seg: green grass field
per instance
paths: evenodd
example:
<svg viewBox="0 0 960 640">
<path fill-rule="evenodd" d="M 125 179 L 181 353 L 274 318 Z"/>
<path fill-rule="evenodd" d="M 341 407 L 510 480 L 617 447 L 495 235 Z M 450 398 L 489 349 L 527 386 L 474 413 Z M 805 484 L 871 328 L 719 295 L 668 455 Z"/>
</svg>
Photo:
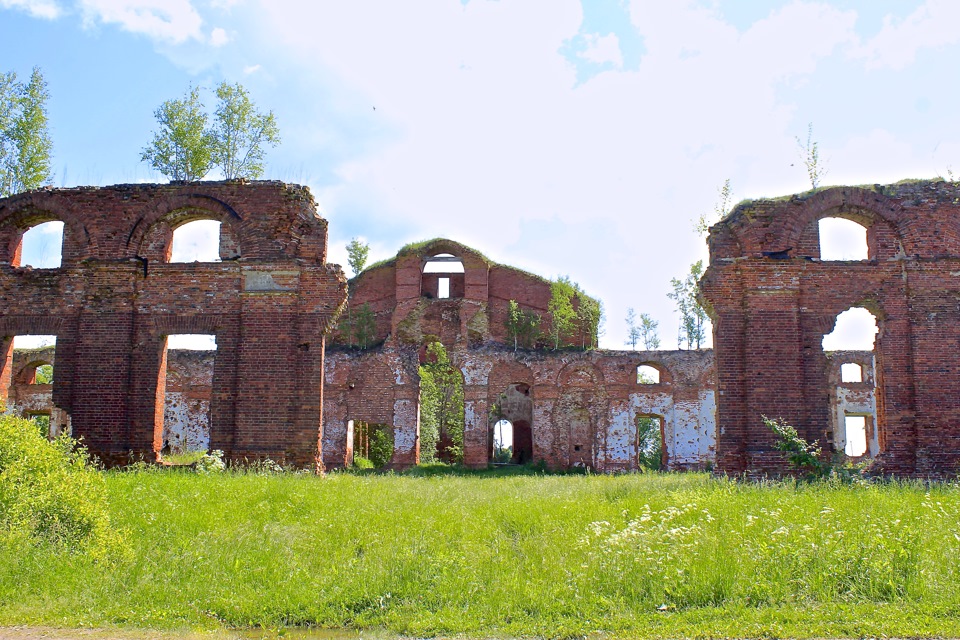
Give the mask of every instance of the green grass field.
<svg viewBox="0 0 960 640">
<path fill-rule="evenodd" d="M 449 635 L 578 637 L 602 632 L 621 637 L 769 637 L 960 636 L 960 489 L 955 485 L 890 484 L 849 486 L 742 483 L 700 475 L 557 476 L 481 474 L 419 476 L 330 474 L 325 479 L 308 475 L 196 474 L 186 470 L 105 473 L 112 526 L 121 532 L 128 551 L 105 561 L 10 540 L 0 551 L 0 624 L 191 629 L 304 626 L 375 629 L 418 636 Z"/>
</svg>

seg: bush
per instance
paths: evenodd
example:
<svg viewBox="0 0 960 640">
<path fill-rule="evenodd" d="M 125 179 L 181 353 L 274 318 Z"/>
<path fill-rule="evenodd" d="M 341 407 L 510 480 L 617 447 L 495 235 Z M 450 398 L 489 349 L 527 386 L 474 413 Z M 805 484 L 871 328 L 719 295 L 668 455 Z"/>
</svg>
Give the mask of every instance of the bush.
<svg viewBox="0 0 960 640">
<path fill-rule="evenodd" d="M 91 464 L 87 450 L 65 434 L 50 442 L 39 433 L 34 422 L 8 414 L 0 417 L 0 536 L 22 537 L 35 545 L 48 545 L 72 551 L 81 551 L 100 558 L 122 548 L 120 534 L 111 529 L 103 477 Z"/>
<path fill-rule="evenodd" d="M 195 466 L 196 472 L 201 474 L 216 473 L 221 473 L 226 469 L 226 465 L 223 459 L 223 451 L 219 450 L 214 450 L 205 454 L 196 461 Z"/>
<path fill-rule="evenodd" d="M 371 434 L 370 441 L 370 460 L 376 469 L 382 468 L 389 464 L 393 456 L 394 450 L 393 432 L 392 429 L 382 427 L 377 429 Z"/>
</svg>

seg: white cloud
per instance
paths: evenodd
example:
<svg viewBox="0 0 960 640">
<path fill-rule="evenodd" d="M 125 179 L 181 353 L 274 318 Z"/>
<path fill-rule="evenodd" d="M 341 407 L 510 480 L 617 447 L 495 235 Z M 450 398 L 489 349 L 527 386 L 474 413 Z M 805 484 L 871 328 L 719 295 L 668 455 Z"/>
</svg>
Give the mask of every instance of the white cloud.
<svg viewBox="0 0 960 640">
<path fill-rule="evenodd" d="M 180 44 L 190 40 L 204 40 L 201 29 L 202 19 L 189 0 L 80 0 L 85 21 L 92 23 L 100 22 L 108 24 L 116 24 L 126 31 L 145 35 L 153 39 L 174 44 Z"/>
<path fill-rule="evenodd" d="M 250 75 L 257 72 L 262 68 L 260 64 L 257 64 L 244 67 L 242 71 L 244 75 Z"/>
<path fill-rule="evenodd" d="M 884 20 L 884 25 L 878 34 L 852 51 L 854 58 L 864 59 L 868 69 L 888 68 L 896 70 L 902 69 L 912 63 L 920 50 L 926 48 L 935 48 L 957 43 L 960 39 L 960 29 L 956 28 L 960 20 L 960 4 L 953 0 L 928 0 L 902 21 L 898 22 L 888 15 Z"/>
<path fill-rule="evenodd" d="M 584 51 L 579 54 L 585 60 L 598 64 L 612 63 L 617 68 L 622 67 L 623 63 L 619 40 L 615 34 L 612 33 L 605 36 L 600 36 L 597 34 L 589 34 L 584 37 L 586 47 Z"/>
<path fill-rule="evenodd" d="M 18 9 L 27 12 L 33 17 L 47 19 L 56 19 L 62 15 L 63 10 L 55 0 L 0 0 L 0 7 Z"/>
<path fill-rule="evenodd" d="M 217 27 L 211 31 L 210 40 L 210 44 L 215 47 L 219 47 L 228 43 L 230 39 L 226 31 L 222 28 Z"/>
</svg>

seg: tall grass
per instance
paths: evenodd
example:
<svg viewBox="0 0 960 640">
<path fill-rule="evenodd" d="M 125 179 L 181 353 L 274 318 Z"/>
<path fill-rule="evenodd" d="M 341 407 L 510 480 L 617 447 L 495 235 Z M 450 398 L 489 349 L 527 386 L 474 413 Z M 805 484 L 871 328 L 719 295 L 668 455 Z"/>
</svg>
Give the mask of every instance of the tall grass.
<svg viewBox="0 0 960 640">
<path fill-rule="evenodd" d="M 109 566 L 36 548 L 3 549 L 0 561 L 0 624 L 92 625 L 185 628 L 308 626 L 388 629 L 399 633 L 569 637 L 600 631 L 633 636 L 704 636 L 957 635 L 960 627 L 960 491 L 956 486 L 895 483 L 872 486 L 750 484 L 698 475 L 556 476 L 334 475 L 326 476 L 227 474 L 202 476 L 183 471 L 105 473 L 112 519 L 136 554 Z"/>
</svg>

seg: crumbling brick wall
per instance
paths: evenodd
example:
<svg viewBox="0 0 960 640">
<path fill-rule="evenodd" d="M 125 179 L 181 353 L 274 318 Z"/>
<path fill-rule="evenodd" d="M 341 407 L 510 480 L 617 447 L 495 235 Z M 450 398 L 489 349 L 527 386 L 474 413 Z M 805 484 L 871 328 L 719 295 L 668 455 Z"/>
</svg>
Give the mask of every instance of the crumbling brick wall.
<svg viewBox="0 0 960 640">
<path fill-rule="evenodd" d="M 762 426 L 761 415 L 784 418 L 809 440 L 829 441 L 832 430 L 828 358 L 820 345 L 824 335 L 832 331 L 838 314 L 856 305 L 866 308 L 877 317 L 880 328 L 875 347 L 877 470 L 887 473 L 926 476 L 954 475 L 960 468 L 960 378 L 953 374 L 960 369 L 960 281 L 960 188 L 944 181 L 914 181 L 885 186 L 829 188 L 781 199 L 744 202 L 710 230 L 711 263 L 701 283 L 705 300 L 712 310 L 718 376 L 719 426 L 717 468 L 729 472 L 784 472 L 787 466 L 783 456 L 773 450 L 772 435 Z M 817 223 L 824 217 L 847 218 L 867 228 L 868 259 L 852 261 L 820 261 Z"/>
<path fill-rule="evenodd" d="M 715 373 L 711 351 L 637 352 L 561 350 L 514 350 L 508 343 L 505 322 L 510 299 L 549 322 L 550 281 L 489 260 L 469 247 L 444 239 L 402 248 L 396 257 L 376 265 L 351 281 L 350 312 L 354 317 L 365 304 L 376 313 L 377 346 L 366 350 L 340 346 L 329 349 L 326 363 L 324 463 L 331 468 L 351 463 L 350 423 L 358 420 L 392 426 L 395 440 L 394 468 L 416 464 L 419 451 L 419 366 L 426 342 L 441 340 L 464 379 L 465 412 L 464 463 L 474 467 L 486 466 L 492 457 L 494 406 L 502 406 L 502 394 L 519 394 L 504 417 L 518 423 L 527 462 L 542 461 L 552 468 L 586 467 L 606 471 L 637 469 L 637 416 L 655 416 L 662 419 L 668 466 L 676 469 L 709 467 L 714 457 Z M 423 268 L 437 254 L 450 254 L 463 263 L 462 279 L 450 276 L 450 298 L 437 299 L 437 277 Z M 659 384 L 638 384 L 637 366 L 650 363 L 662 372 Z M 335 340 L 343 344 L 351 340 L 341 332 Z"/>
<path fill-rule="evenodd" d="M 307 189 L 275 182 L 203 182 L 190 184 L 138 185 L 34 191 L 0 200 L 0 352 L 4 353 L 0 390 L 10 388 L 13 335 L 56 335 L 57 370 L 51 396 L 55 407 L 70 417 L 73 433 L 106 463 L 117 464 L 138 456 L 153 458 L 162 446 L 167 334 L 214 334 L 218 345 L 211 401 L 210 446 L 233 458 L 270 458 L 298 465 L 311 465 L 318 455 L 321 424 L 324 339 L 346 298 L 345 281 L 338 266 L 326 265 L 326 222 L 317 215 L 315 202 Z M 197 218 L 221 222 L 220 262 L 169 264 L 173 229 Z M 62 264 L 58 269 L 31 269 L 18 266 L 24 230 L 51 219 L 64 221 Z"/>
</svg>

